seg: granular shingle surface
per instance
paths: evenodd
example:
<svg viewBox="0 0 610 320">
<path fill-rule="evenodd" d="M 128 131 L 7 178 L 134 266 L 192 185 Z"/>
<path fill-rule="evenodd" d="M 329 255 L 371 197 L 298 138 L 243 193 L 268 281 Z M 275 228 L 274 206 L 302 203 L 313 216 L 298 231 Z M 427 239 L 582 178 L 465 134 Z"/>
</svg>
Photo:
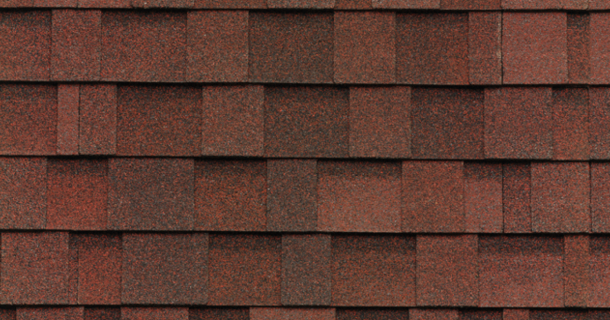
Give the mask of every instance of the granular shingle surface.
<svg viewBox="0 0 610 320">
<path fill-rule="evenodd" d="M 0 0 L 0 320 L 610 320 L 610 0 Z"/>
</svg>

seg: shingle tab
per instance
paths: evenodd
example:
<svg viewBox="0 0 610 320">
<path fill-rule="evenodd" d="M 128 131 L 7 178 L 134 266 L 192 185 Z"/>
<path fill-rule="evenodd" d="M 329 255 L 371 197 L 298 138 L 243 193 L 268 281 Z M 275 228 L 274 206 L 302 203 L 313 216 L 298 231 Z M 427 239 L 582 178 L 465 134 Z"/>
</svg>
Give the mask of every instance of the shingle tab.
<svg viewBox="0 0 610 320">
<path fill-rule="evenodd" d="M 180 234 L 128 234 L 123 234 L 123 251 L 121 301 L 124 304 L 170 304 L 174 305 L 197 304 L 206 304 L 208 297 L 208 235 L 204 233 Z"/>
<path fill-rule="evenodd" d="M 334 15 L 335 32 L 334 41 L 334 79 L 336 83 L 394 83 L 396 70 L 395 43 L 396 17 L 394 12 L 359 12 L 337 11 Z"/>
<path fill-rule="evenodd" d="M 266 163 L 262 161 L 222 160 L 224 161 L 198 161 L 195 166 L 195 229 L 200 230 L 229 231 L 266 231 L 266 204 L 267 176 Z"/>
<path fill-rule="evenodd" d="M 69 256 L 69 234 L 65 232 L 46 232 L 42 233 L 25 232 L 21 233 L 2 233 L 2 296 L 4 304 L 31 305 L 43 304 L 48 305 L 65 305 L 69 303 Z"/>
<path fill-rule="evenodd" d="M 464 167 L 462 161 L 404 161 L 402 168 L 402 195 L 403 199 L 402 232 L 439 232 L 446 233 L 463 232 L 465 228 L 464 205 Z"/>
<path fill-rule="evenodd" d="M 180 82 L 185 80 L 187 60 L 187 42 L 186 38 L 187 16 L 186 12 L 136 11 L 115 11 L 109 10 L 102 13 L 102 50 L 101 79 L 107 81 L 165 82 Z"/>
<path fill-rule="evenodd" d="M 353 306 L 370 307 L 374 306 L 393 307 L 415 306 L 415 286 L 416 242 L 414 237 L 401 235 L 375 236 L 360 235 L 332 236 L 332 260 L 331 264 L 332 272 L 332 299 L 331 304 L 337 306 Z"/>
<path fill-rule="evenodd" d="M 286 13 L 264 12 L 252 12 L 249 17 L 250 35 L 249 65 L 250 80 L 254 82 L 289 83 L 333 83 L 333 13 Z"/>
<path fill-rule="evenodd" d="M 319 161 L 318 166 L 318 230 L 329 232 L 399 232 L 401 225 L 400 221 L 401 213 L 401 178 L 399 162 L 369 162 Z"/>
<path fill-rule="evenodd" d="M 3 45 L 0 48 L 0 60 L 2 63 L 2 68 L 0 68 L 0 80 L 7 81 L 48 81 L 50 77 L 51 41 L 52 26 L 50 10 L 45 11 L 40 10 L 36 11 L 3 11 L 0 15 L 0 41 Z"/>
<path fill-rule="evenodd" d="M 406 13 L 397 15 L 396 28 L 396 60 L 397 82 L 409 84 L 446 85 L 464 85 L 469 83 L 468 76 L 468 15 L 464 13 Z"/>
</svg>

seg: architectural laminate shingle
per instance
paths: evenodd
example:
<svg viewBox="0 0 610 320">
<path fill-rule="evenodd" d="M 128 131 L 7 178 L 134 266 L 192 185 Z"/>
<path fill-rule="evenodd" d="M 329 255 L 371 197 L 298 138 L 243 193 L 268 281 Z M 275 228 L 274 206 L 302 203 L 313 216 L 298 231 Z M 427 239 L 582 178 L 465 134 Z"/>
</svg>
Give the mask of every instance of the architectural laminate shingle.
<svg viewBox="0 0 610 320">
<path fill-rule="evenodd" d="M 43 158 L 9 157 L 0 158 L 0 194 L 3 201 L 0 201 L 0 224 L 3 229 L 44 229 L 46 225 L 47 201 L 47 160 Z"/>
<path fill-rule="evenodd" d="M 241 161 L 237 160 L 225 161 L 198 161 L 195 165 L 195 230 L 232 231 L 266 231 L 266 197 L 267 185 L 266 180 L 267 176 L 266 161 Z"/>
<path fill-rule="evenodd" d="M 21 81 L 48 81 L 50 76 L 51 41 L 52 19 L 50 10 L 43 11 L 38 9 L 37 11 L 2 11 L 0 14 L 0 41 L 3 45 L 0 48 L 0 64 L 3 66 L 0 69 L 0 80 Z"/>
<path fill-rule="evenodd" d="M 58 90 L 56 85 L 12 84 L 2 84 L 0 88 L 0 154 L 7 155 L 56 155 L 57 147 Z"/>
<path fill-rule="evenodd" d="M 109 163 L 108 222 L 108 230 L 192 230 L 194 222 L 194 159 L 148 158 L 110 158 Z"/>
<path fill-rule="evenodd" d="M 479 236 L 479 307 L 511 307 L 558 308 L 564 306 L 564 273 L 563 269 L 564 245 L 563 237 L 539 235 L 514 237 L 504 236 Z"/>
<path fill-rule="evenodd" d="M 129 156 L 195 156 L 201 154 L 201 115 L 202 97 L 200 88 L 188 86 L 119 86 L 117 96 L 117 155 Z"/>
<path fill-rule="evenodd" d="M 281 264 L 282 252 L 281 235 L 219 234 L 214 234 L 210 236 L 209 249 L 209 295 L 208 304 L 214 306 L 277 306 L 281 304 Z"/>
<path fill-rule="evenodd" d="M 465 85 L 469 83 L 468 68 L 468 15 L 464 13 L 403 13 L 396 16 L 396 62 L 397 82 L 407 84 L 430 85 Z"/>
<path fill-rule="evenodd" d="M 399 232 L 401 225 L 401 189 L 400 162 L 356 162 L 334 161 L 320 161 L 317 166 L 318 170 L 318 230 L 329 232 Z"/>
<path fill-rule="evenodd" d="M 85 233 L 83 234 L 71 235 L 72 239 L 75 243 L 78 259 L 78 303 L 88 305 L 118 305 L 121 301 L 121 287 L 123 263 L 123 246 L 120 234 L 112 234 Z M 92 311 L 93 314 L 113 314 L 112 309 L 110 310 L 100 310 Z M 85 308 L 85 320 L 88 312 Z M 118 310 L 114 310 L 115 315 Z"/>
<path fill-rule="evenodd" d="M 610 320 L 610 89 L 609 0 L 0 0 L 0 320 L 577 320 Z"/>
<path fill-rule="evenodd" d="M 69 256 L 69 232 L 46 232 L 42 233 L 30 232 L 2 233 L 2 263 L 3 267 L 1 271 L 2 285 L 2 304 L 31 305 L 64 305 L 75 302 L 69 299 L 76 288 L 70 287 Z"/>
<path fill-rule="evenodd" d="M 254 82 L 287 83 L 333 83 L 333 14 L 326 12 L 317 13 L 252 12 L 249 17 L 250 38 L 249 59 L 250 80 Z"/>
<path fill-rule="evenodd" d="M 263 86 L 255 85 L 248 86 L 224 86 L 204 87 L 202 98 L 202 120 L 201 127 L 202 155 L 207 156 L 262 156 L 264 152 L 264 107 L 265 95 Z"/>
<path fill-rule="evenodd" d="M 381 235 L 377 236 L 363 235 L 336 235 L 331 238 L 332 259 L 331 263 L 332 277 L 332 293 L 331 304 L 335 306 L 384 307 L 399 307 L 414 306 L 416 302 L 416 285 L 415 281 L 416 269 L 416 241 L 414 237 L 403 235 Z"/>
<path fill-rule="evenodd" d="M 412 93 L 411 107 L 412 121 L 412 153 L 414 158 L 425 159 L 475 159 L 483 157 L 484 149 L 484 131 L 485 95 L 482 90 L 460 89 L 413 88 Z"/>
<path fill-rule="evenodd" d="M 478 267 L 476 259 L 464 259 L 464 257 L 470 257 L 478 255 L 478 239 L 476 235 L 445 236 L 441 235 L 437 236 L 417 235 L 417 306 L 478 306 Z"/>
<path fill-rule="evenodd" d="M 249 15 L 248 11 L 220 11 L 202 10 L 200 11 L 189 11 L 187 31 L 188 35 L 188 45 L 187 50 L 188 60 L 186 80 L 190 82 L 246 82 L 248 78 L 248 54 L 249 50 L 248 29 Z"/>
<path fill-rule="evenodd" d="M 79 121 L 78 125 L 79 131 L 78 137 L 79 141 L 79 153 L 85 155 L 112 155 L 116 154 L 117 135 L 117 89 L 116 85 L 101 84 L 99 85 L 80 85 L 79 106 Z"/>
<path fill-rule="evenodd" d="M 48 161 L 47 170 L 48 187 L 47 194 L 47 229 L 74 230 L 106 230 L 108 225 L 108 164 L 107 160 L 61 159 L 52 159 Z"/>
<path fill-rule="evenodd" d="M 464 203 L 464 166 L 462 161 L 404 161 L 402 168 L 402 195 L 403 199 L 402 232 L 418 233 L 422 232 L 427 233 L 451 233 L 464 232 L 465 228 Z"/>
<path fill-rule="evenodd" d="M 330 268 L 331 256 L 331 236 L 323 234 L 306 235 L 284 235 L 282 238 L 282 305 L 287 306 L 326 306 L 330 305 L 331 299 L 331 272 Z"/>
<path fill-rule="evenodd" d="M 317 230 L 318 223 L 317 204 L 317 160 L 277 159 L 268 159 L 267 165 L 267 230 L 272 231 L 290 231 L 294 232 L 303 231 L 313 231 Z"/>
<path fill-rule="evenodd" d="M 336 83 L 394 83 L 396 78 L 396 58 L 395 51 L 396 37 L 395 33 L 396 27 L 396 15 L 392 12 L 359 12 L 337 11 L 334 17 L 335 34 L 334 39 L 334 79 Z"/>
<path fill-rule="evenodd" d="M 350 109 L 349 146 L 350 157 L 359 158 L 407 158 L 411 156 L 412 125 L 411 121 L 412 107 L 411 87 L 397 87 L 351 87 L 349 105 Z"/>
<path fill-rule="evenodd" d="M 504 219 L 502 203 L 503 197 L 503 188 L 502 165 L 498 163 L 474 162 L 468 162 L 464 164 L 464 176 L 465 180 L 464 191 L 464 201 L 465 231 L 470 232 L 499 233 L 503 231 L 503 225 Z"/>
<path fill-rule="evenodd" d="M 567 17 L 565 12 L 541 13 L 517 12 L 503 12 L 502 48 L 503 66 L 503 84 L 537 84 L 564 83 L 568 81 L 567 44 Z"/>
<path fill-rule="evenodd" d="M 182 234 L 150 234 L 140 233 L 132 234 L 128 233 L 122 236 L 123 255 L 121 280 L 122 284 L 121 293 L 121 300 L 123 304 L 183 305 L 196 304 L 194 305 L 206 304 L 208 299 L 208 235 L 204 233 Z"/>
<path fill-rule="evenodd" d="M 79 114 L 79 94 L 80 89 L 78 85 L 58 85 L 57 108 L 57 155 L 78 155 L 78 136 Z"/>
<path fill-rule="evenodd" d="M 187 12 L 174 11 L 170 12 L 156 11 L 122 11 L 104 11 L 102 15 L 102 50 L 101 79 L 107 81 L 164 82 L 181 82 L 185 80 L 186 74 L 187 40 Z"/>
<path fill-rule="evenodd" d="M 100 79 L 101 55 L 101 20 L 102 12 L 99 10 L 84 10 L 62 9 L 60 10 L 54 10 L 52 16 L 52 30 L 51 79 L 57 81 L 96 81 Z"/>
</svg>

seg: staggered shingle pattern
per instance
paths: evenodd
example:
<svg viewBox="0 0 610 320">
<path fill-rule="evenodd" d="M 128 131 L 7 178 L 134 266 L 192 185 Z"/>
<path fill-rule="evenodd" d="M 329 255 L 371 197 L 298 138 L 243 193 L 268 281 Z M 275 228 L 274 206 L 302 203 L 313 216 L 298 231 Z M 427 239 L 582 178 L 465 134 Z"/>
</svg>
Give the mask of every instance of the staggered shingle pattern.
<svg viewBox="0 0 610 320">
<path fill-rule="evenodd" d="M 0 320 L 603 320 L 610 319 L 610 0 L 0 0 Z"/>
</svg>

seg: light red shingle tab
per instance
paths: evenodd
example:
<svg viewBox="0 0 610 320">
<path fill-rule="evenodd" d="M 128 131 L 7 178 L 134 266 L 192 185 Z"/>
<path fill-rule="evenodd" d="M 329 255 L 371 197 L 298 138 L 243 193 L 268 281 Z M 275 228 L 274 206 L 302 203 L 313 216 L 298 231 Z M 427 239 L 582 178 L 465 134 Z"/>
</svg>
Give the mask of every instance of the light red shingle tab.
<svg viewBox="0 0 610 320">
<path fill-rule="evenodd" d="M 320 161 L 317 166 L 318 174 L 318 230 L 328 232 L 399 232 L 401 227 L 401 171 L 399 162 L 358 162 L 336 161 Z"/>
<path fill-rule="evenodd" d="M 47 193 L 48 203 L 46 229 L 72 230 L 105 230 L 107 226 L 108 176 L 108 162 L 104 159 L 50 159 L 48 163 L 48 189 Z"/>
<path fill-rule="evenodd" d="M 9 84 L 0 86 L 0 154 L 9 155 L 55 155 L 57 151 L 58 90 L 56 85 L 43 85 Z"/>
<path fill-rule="evenodd" d="M 503 12 L 502 48 L 503 74 L 503 84 L 556 84 L 567 83 L 568 77 L 567 48 L 567 16 L 565 12 Z"/>
<path fill-rule="evenodd" d="M 209 271 L 209 305 L 236 306 L 276 306 L 281 304 L 281 260 L 282 252 L 281 237 L 277 235 L 213 234 L 210 236 L 209 255 L 210 266 Z"/>
<path fill-rule="evenodd" d="M 548 87 L 502 87 L 485 89 L 485 157 L 490 158 L 527 159 L 551 159 L 553 154 L 553 120 L 552 89 Z"/>
<path fill-rule="evenodd" d="M 563 269 L 564 247 L 563 237 L 541 236 L 518 237 L 512 236 L 479 236 L 479 307 L 508 307 L 559 308 L 564 306 L 564 274 Z"/>
<path fill-rule="evenodd" d="M 532 231 L 531 220 L 531 163 L 503 163 L 503 184 L 502 189 L 503 197 L 504 233 L 529 233 Z"/>
<path fill-rule="evenodd" d="M 118 305 L 121 301 L 121 280 L 122 258 L 122 247 L 121 236 L 117 234 L 74 234 L 70 237 L 76 237 L 75 241 L 78 252 L 78 303 L 89 305 Z"/>
<path fill-rule="evenodd" d="M 179 11 L 149 11 L 107 10 L 102 13 L 102 48 L 101 79 L 105 81 L 162 82 L 180 82 L 185 80 L 187 59 L 187 13 Z"/>
</svg>

